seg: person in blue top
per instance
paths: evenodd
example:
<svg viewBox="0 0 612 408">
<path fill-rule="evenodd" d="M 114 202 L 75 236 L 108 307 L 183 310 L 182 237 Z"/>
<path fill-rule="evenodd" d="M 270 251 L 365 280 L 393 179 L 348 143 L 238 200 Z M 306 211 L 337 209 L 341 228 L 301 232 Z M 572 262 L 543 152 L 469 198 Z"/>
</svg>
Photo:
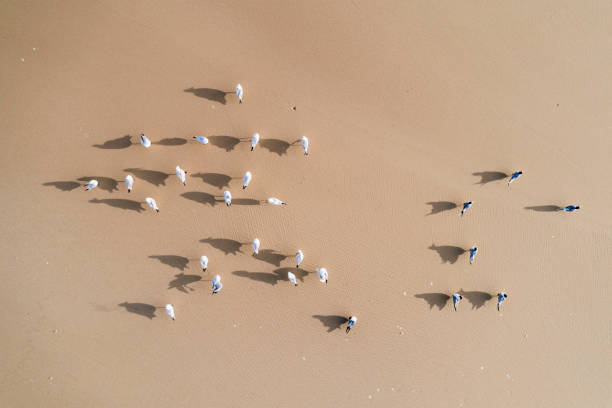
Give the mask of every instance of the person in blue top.
<svg viewBox="0 0 612 408">
<path fill-rule="evenodd" d="M 508 186 L 514 181 L 520 177 L 523 173 L 523 171 L 515 171 L 511 176 L 508 182 Z"/>
<path fill-rule="evenodd" d="M 557 211 L 573 212 L 579 209 L 580 208 L 579 206 L 569 205 L 570 206 L 565 206 L 567 207 L 557 209 Z"/>
<path fill-rule="evenodd" d="M 498 312 L 500 309 L 500 305 L 506 300 L 508 296 L 506 292 L 501 292 L 497 294 L 498 298 L 497 306 Z"/>
<path fill-rule="evenodd" d="M 455 293 L 453 295 L 453 304 L 455 311 L 457 311 L 457 307 L 459 303 L 462 298 L 461 294 Z"/>
<path fill-rule="evenodd" d="M 476 256 L 478 250 L 477 246 L 474 246 L 470 248 L 470 264 L 473 264 L 475 256 Z"/>
<path fill-rule="evenodd" d="M 463 204 L 463 207 L 461 212 L 461 216 L 471 207 L 472 203 L 472 201 L 468 201 Z"/>
</svg>

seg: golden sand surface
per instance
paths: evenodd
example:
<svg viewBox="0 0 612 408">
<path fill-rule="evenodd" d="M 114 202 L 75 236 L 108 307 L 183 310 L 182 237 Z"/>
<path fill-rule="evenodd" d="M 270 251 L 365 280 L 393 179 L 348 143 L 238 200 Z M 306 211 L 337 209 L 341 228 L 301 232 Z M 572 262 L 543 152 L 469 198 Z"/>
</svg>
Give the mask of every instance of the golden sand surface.
<svg viewBox="0 0 612 408">
<path fill-rule="evenodd" d="M 607 407 L 612 396 L 612 322 L 610 315 L 612 120 L 612 4 L 608 1 L 301 1 L 47 1 L 11 0 L 0 3 L 1 166 L 2 280 L 0 287 L 0 406 L 9 407 Z M 465 296 L 456 313 L 446 297 L 459 290 Z M 211 297 L 210 280 L 220 273 L 224 290 Z M 290 203 L 282 208 L 258 203 L 273 195 Z M 303 134 L 310 138 L 310 155 L 305 158 L 297 141 Z M 176 164 L 188 171 L 186 187 L 179 183 L 174 173 Z M 328 285 L 319 282 L 314 269 L 323 266 L 330 272 Z M 355 314 L 360 320 L 347 336 L 343 319 Z M 510 295 L 498 313 L 494 296 L 502 289 Z M 572 214 L 548 210 L 571 203 L 582 207 Z M 221 202 L 224 189 L 232 190 L 235 204 L 228 208 Z M 244 103 L 238 104 L 233 89 L 238 82 L 245 87 Z M 251 185 L 243 192 L 240 179 L 247 169 L 253 173 Z M 128 195 L 122 180 L 129 173 L 135 177 L 134 190 Z M 296 250 L 306 253 L 302 269 L 293 271 Z M 249 242 L 259 237 L 262 255 L 253 258 Z M 247 140 L 256 131 L 263 138 L 253 153 Z M 141 130 L 154 142 L 149 150 L 138 144 Z M 523 169 L 523 176 L 508 188 L 507 174 Z M 475 264 L 469 265 L 466 248 L 479 246 Z M 101 186 L 87 193 L 82 185 L 96 177 Z M 145 196 L 157 199 L 159 215 L 145 205 Z M 201 255 L 209 256 L 209 269 L 203 273 L 198 261 Z M 170 321 L 163 308 L 173 303 L 177 318 Z M 211 138 L 205 147 L 192 140 L 197 134 Z M 297 273 L 297 288 L 286 280 L 288 270 Z M 462 218 L 459 214 L 463 201 L 475 202 Z"/>
</svg>

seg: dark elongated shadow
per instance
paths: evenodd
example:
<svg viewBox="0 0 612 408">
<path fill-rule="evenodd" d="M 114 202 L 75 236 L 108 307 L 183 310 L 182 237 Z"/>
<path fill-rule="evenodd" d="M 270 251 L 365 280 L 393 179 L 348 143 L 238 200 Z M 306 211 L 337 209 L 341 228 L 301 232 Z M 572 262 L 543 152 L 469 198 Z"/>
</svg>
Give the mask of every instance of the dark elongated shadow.
<svg viewBox="0 0 612 408">
<path fill-rule="evenodd" d="M 192 87 L 184 90 L 186 92 L 191 93 L 198 97 L 207 99 L 216 102 L 220 103 L 224 105 L 226 104 L 226 94 L 229 93 L 217 89 L 207 88 L 195 88 Z"/>
<path fill-rule="evenodd" d="M 203 182 L 221 189 L 224 187 L 229 187 L 229 183 L 231 180 L 233 178 L 225 174 L 215 173 L 196 173 L 191 175 L 191 177 L 196 177 L 201 178 Z"/>
<path fill-rule="evenodd" d="M 125 136 L 110 140 L 106 141 L 102 144 L 94 144 L 93 146 L 97 148 L 104 149 L 124 149 L 130 147 L 132 144 L 130 135 L 125 135 Z"/>
<path fill-rule="evenodd" d="M 446 305 L 451 296 L 443 293 L 423 293 L 421 294 L 416 294 L 415 297 L 425 300 L 429 305 L 431 311 L 436 305 L 441 311 Z"/>
<path fill-rule="evenodd" d="M 463 289 L 458 293 L 466 298 L 471 305 L 472 305 L 472 309 L 478 309 L 482 307 L 486 302 L 493 298 L 493 295 L 485 292 L 475 291 L 464 291 Z"/>
<path fill-rule="evenodd" d="M 481 178 L 481 180 L 474 184 L 479 184 L 483 185 L 491 182 L 507 178 L 509 177 L 509 175 L 503 172 L 495 171 L 485 171 L 481 172 L 477 172 L 471 173 L 475 176 L 477 176 Z"/>
<path fill-rule="evenodd" d="M 242 270 L 240 271 L 235 271 L 231 273 L 234 275 L 265 283 L 272 285 L 276 285 L 281 279 L 277 274 L 265 272 L 250 272 Z"/>
<path fill-rule="evenodd" d="M 141 179 L 150 183 L 156 186 L 165 185 L 165 180 L 172 174 L 169 174 L 153 170 L 149 170 L 137 168 L 127 168 L 123 171 L 134 174 L 135 178 Z"/>
<path fill-rule="evenodd" d="M 554 205 L 542 205 L 540 206 L 530 206 L 524 207 L 525 209 L 534 211 L 543 212 L 554 212 L 560 209 L 561 209 L 561 207 Z"/>
<path fill-rule="evenodd" d="M 107 191 L 111 193 L 115 190 L 118 190 L 117 185 L 118 187 L 118 181 L 114 179 L 108 177 L 96 176 L 84 176 L 77 179 L 86 183 L 93 179 L 98 180 L 98 188 Z"/>
<path fill-rule="evenodd" d="M 281 268 L 275 269 L 274 272 L 279 278 L 279 280 L 284 280 L 288 281 L 288 277 L 287 274 L 288 272 L 292 272 L 300 282 L 304 282 L 304 277 L 308 275 L 310 273 L 309 272 L 301 268 L 289 267 L 283 267 Z"/>
<path fill-rule="evenodd" d="M 246 206 L 255 205 L 260 205 L 262 201 L 260 200 L 245 198 L 234 198 L 236 199 L 232 199 L 232 205 L 248 205 Z"/>
<path fill-rule="evenodd" d="M 210 136 L 208 138 L 210 143 L 215 146 L 224 149 L 229 152 L 233 150 L 240 142 L 240 139 L 232 136 L 220 135 Z"/>
<path fill-rule="evenodd" d="M 231 239 L 217 238 L 212 238 L 210 237 L 205 239 L 201 239 L 200 242 L 209 244 L 215 248 L 221 250 L 227 255 L 231 253 L 235 255 L 241 251 L 241 247 L 243 244 L 237 241 Z"/>
<path fill-rule="evenodd" d="M 432 206 L 431 212 L 426 215 L 431 215 L 456 208 L 457 204 L 453 202 L 443 201 L 439 201 L 435 202 L 429 202 L 425 203 Z"/>
<path fill-rule="evenodd" d="M 194 289 L 188 286 L 190 284 L 201 280 L 203 277 L 196 275 L 186 275 L 182 273 L 175 275 L 175 279 L 169 282 L 169 285 L 168 289 L 172 289 L 174 288 L 185 293 L 188 293 L 188 291 L 194 291 Z"/>
<path fill-rule="evenodd" d="M 464 249 L 456 246 L 436 246 L 433 243 L 428 249 L 434 250 L 438 253 L 443 263 L 447 263 L 454 264 L 458 260 L 459 256 L 466 252 Z"/>
<path fill-rule="evenodd" d="M 187 143 L 187 140 L 183 138 L 166 138 L 152 143 L 152 144 L 164 146 L 178 146 L 183 145 Z"/>
<path fill-rule="evenodd" d="M 258 251 L 260 252 L 256 255 L 252 255 L 257 259 L 272 264 L 276 266 L 280 266 L 280 262 L 287 258 L 288 256 L 281 254 L 277 253 L 273 250 L 267 249 Z"/>
<path fill-rule="evenodd" d="M 88 202 L 93 203 L 100 203 L 108 205 L 114 207 L 126 210 L 130 210 L 140 212 L 145 210 L 141 202 L 125 199 L 93 199 Z"/>
<path fill-rule="evenodd" d="M 77 182 L 71 181 L 57 181 L 53 182 L 49 182 L 41 184 L 45 186 L 52 186 L 62 191 L 71 191 L 81 186 L 82 184 Z"/>
<path fill-rule="evenodd" d="M 212 206 L 216 205 L 217 201 L 214 195 L 208 193 L 202 192 L 187 192 L 181 194 L 181 196 L 193 201 L 204 204 L 208 204 Z"/>
<path fill-rule="evenodd" d="M 273 153 L 275 153 L 281 156 L 287 153 L 287 151 L 291 145 L 291 143 L 282 140 L 276 139 L 261 139 L 259 143 L 263 148 Z"/>
<path fill-rule="evenodd" d="M 313 315 L 312 317 L 320 321 L 327 329 L 328 333 L 341 328 L 341 326 L 345 324 L 349 320 L 345 316 L 335 315 Z"/>
<path fill-rule="evenodd" d="M 179 270 L 184 271 L 187 266 L 189 262 L 189 259 L 181 256 L 173 255 L 152 255 L 148 258 L 157 259 L 162 263 L 174 268 L 181 269 Z"/>
<path fill-rule="evenodd" d="M 136 314 L 152 319 L 157 316 L 155 314 L 156 307 L 152 305 L 143 303 L 133 303 L 124 302 L 117 305 L 125 308 L 127 312 Z"/>
</svg>

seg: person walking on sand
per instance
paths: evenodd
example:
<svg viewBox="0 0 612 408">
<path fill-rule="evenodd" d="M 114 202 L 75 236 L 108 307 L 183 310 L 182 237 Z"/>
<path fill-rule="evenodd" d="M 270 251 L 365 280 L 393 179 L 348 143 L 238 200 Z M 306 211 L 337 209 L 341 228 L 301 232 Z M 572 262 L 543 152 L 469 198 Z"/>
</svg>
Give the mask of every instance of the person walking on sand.
<svg viewBox="0 0 612 408">
<path fill-rule="evenodd" d="M 232 198 L 232 196 L 229 190 L 226 190 L 224 193 L 224 200 L 226 204 L 226 206 L 231 206 Z"/>
<path fill-rule="evenodd" d="M 141 144 L 146 148 L 148 148 L 151 146 L 151 142 L 149 138 L 145 135 L 142 132 L 140 135 L 141 140 Z"/>
<path fill-rule="evenodd" d="M 351 316 L 349 319 L 347 328 L 346 329 L 346 333 L 348 334 L 352 328 L 356 324 L 357 320 L 357 317 L 355 316 Z"/>
<path fill-rule="evenodd" d="M 133 176 L 129 175 L 127 175 L 125 179 L 125 183 L 127 187 L 128 193 L 129 193 L 132 191 L 134 183 L 134 180 Z"/>
<path fill-rule="evenodd" d="M 570 205 L 563 208 L 560 208 L 555 211 L 558 211 L 573 212 L 579 209 L 581 207 L 579 206 Z"/>
<path fill-rule="evenodd" d="M 212 291 L 213 296 L 215 294 L 216 294 L 222 289 L 223 285 L 221 282 L 221 278 L 220 275 L 217 274 L 213 279 L 212 284 L 213 293 Z"/>
<path fill-rule="evenodd" d="M 514 181 L 518 179 L 523 173 L 523 171 L 515 171 L 511 176 L 508 182 L 508 186 Z"/>
<path fill-rule="evenodd" d="M 253 256 L 258 255 L 260 246 L 260 241 L 258 238 L 254 238 L 253 243 L 252 241 L 253 252 Z"/>
<path fill-rule="evenodd" d="M 87 183 L 85 191 L 89 191 L 97 187 L 99 183 L 98 182 L 98 181 L 94 179 L 95 180 L 91 180 Z"/>
<path fill-rule="evenodd" d="M 463 296 L 458 293 L 454 293 L 452 297 L 453 298 L 453 302 L 454 310 L 457 311 L 457 309 L 458 305 L 462 298 L 462 297 Z"/>
<path fill-rule="evenodd" d="M 206 271 L 208 264 L 208 257 L 203 255 L 202 257 L 201 255 L 200 261 L 203 273 L 205 271 Z"/>
<path fill-rule="evenodd" d="M 316 268 L 316 271 L 319 277 L 320 282 L 325 283 L 329 282 L 328 281 L 328 270 L 327 272 L 326 268 L 323 267 L 321 268 Z"/>
<path fill-rule="evenodd" d="M 307 137 L 302 135 L 301 142 L 305 157 L 306 155 L 307 157 L 308 153 L 309 141 Z"/>
<path fill-rule="evenodd" d="M 468 201 L 463 204 L 463 207 L 461 212 L 461 216 L 463 216 L 466 211 L 471 207 L 472 203 L 472 201 Z"/>
<path fill-rule="evenodd" d="M 478 249 L 476 246 L 474 246 L 470 248 L 470 254 L 469 261 L 470 259 L 470 264 L 473 264 L 475 257 L 477 253 Z"/>
<path fill-rule="evenodd" d="M 260 139 L 260 137 L 259 133 L 255 133 L 252 135 L 251 142 L 251 151 L 253 151 L 257 145 Z"/>
<path fill-rule="evenodd" d="M 248 171 L 244 174 L 243 181 L 243 190 L 247 188 L 247 187 L 250 183 L 252 179 L 252 175 L 250 171 Z"/>
<path fill-rule="evenodd" d="M 172 304 L 167 304 L 165 307 L 166 313 L 170 316 L 173 321 L 175 320 L 175 313 L 174 308 Z"/>
<path fill-rule="evenodd" d="M 243 97 L 244 93 L 243 88 L 241 84 L 237 84 L 236 88 L 235 89 L 236 94 L 239 100 L 240 105 L 242 102 Z"/>
<path fill-rule="evenodd" d="M 298 250 L 296 256 L 296 268 L 299 268 L 299 265 L 303 262 L 304 258 L 304 255 L 302 250 Z"/>
<path fill-rule="evenodd" d="M 508 296 L 506 292 L 499 292 L 497 296 L 498 298 L 497 305 L 497 309 L 499 312 L 501 304 L 506 300 Z"/>
<path fill-rule="evenodd" d="M 156 211 L 158 213 L 160 212 L 159 208 L 155 200 L 156 199 L 154 199 L 150 197 L 146 197 L 145 200 L 145 201 L 149 207 L 150 207 Z"/>
<path fill-rule="evenodd" d="M 180 182 L 185 186 L 186 186 L 186 174 L 187 172 L 179 166 L 177 164 L 176 169 L 176 174 Z"/>
</svg>

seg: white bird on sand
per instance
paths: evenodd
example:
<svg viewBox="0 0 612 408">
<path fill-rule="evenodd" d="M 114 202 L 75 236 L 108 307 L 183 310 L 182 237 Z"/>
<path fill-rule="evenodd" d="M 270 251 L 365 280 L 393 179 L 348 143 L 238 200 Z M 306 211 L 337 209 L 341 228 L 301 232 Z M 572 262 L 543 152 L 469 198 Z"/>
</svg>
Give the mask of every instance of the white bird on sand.
<svg viewBox="0 0 612 408">
<path fill-rule="evenodd" d="M 186 184 L 186 174 L 187 172 L 179 166 L 177 164 L 176 169 L 176 174 L 180 182 L 185 186 Z"/>
<path fill-rule="evenodd" d="M 157 212 L 159 212 L 160 211 L 155 200 L 156 199 L 150 198 L 152 197 L 147 197 L 145 200 L 148 205 Z"/>
<path fill-rule="evenodd" d="M 256 255 L 258 254 L 260 246 L 260 240 L 257 238 L 255 238 L 252 243 L 253 250 L 254 250 L 253 254 Z"/>
<path fill-rule="evenodd" d="M 462 298 L 462 297 L 460 294 L 456 293 L 452 295 L 453 301 L 454 310 L 457 311 L 457 307 L 459 303 Z"/>
<path fill-rule="evenodd" d="M 86 191 L 89 191 L 97 187 L 99 183 L 98 182 L 98 181 L 94 179 L 95 180 L 90 180 L 86 186 Z"/>
<path fill-rule="evenodd" d="M 224 200 L 227 206 L 231 206 L 232 196 L 229 190 L 226 190 L 224 193 Z"/>
<path fill-rule="evenodd" d="M 243 95 L 244 94 L 243 87 L 240 85 L 242 84 L 238 84 L 235 89 L 236 94 L 239 100 L 239 103 L 242 103 Z"/>
<path fill-rule="evenodd" d="M 248 171 L 244 174 L 243 181 L 243 189 L 246 189 L 252 179 L 252 175 L 250 171 Z"/>
<path fill-rule="evenodd" d="M 288 278 L 291 283 L 295 286 L 299 285 L 298 284 L 296 278 L 296 277 L 292 272 L 288 272 Z"/>
<path fill-rule="evenodd" d="M 273 197 L 267 199 L 268 203 L 274 205 L 286 205 L 287 203 L 280 200 L 280 199 Z"/>
<path fill-rule="evenodd" d="M 216 294 L 217 293 L 221 290 L 223 286 L 221 282 L 221 278 L 218 274 L 213 278 L 212 285 L 213 290 L 212 294 Z"/>
<path fill-rule="evenodd" d="M 308 155 L 309 140 L 308 139 L 306 136 L 302 136 L 301 140 L 302 148 L 303 146 L 304 155 Z"/>
<path fill-rule="evenodd" d="M 357 320 L 356 316 L 351 316 L 349 319 L 347 328 L 346 329 L 346 330 L 347 335 L 355 324 L 356 324 Z"/>
<path fill-rule="evenodd" d="M 298 250 L 296 256 L 296 268 L 298 268 L 300 264 L 301 264 L 304 259 L 304 255 L 302 251 L 303 250 Z"/>
<path fill-rule="evenodd" d="M 251 142 L 251 150 L 252 152 L 258 143 L 260 138 L 260 137 L 259 133 L 255 133 L 252 135 Z"/>
<path fill-rule="evenodd" d="M 502 292 L 498 293 L 498 299 L 497 306 L 498 312 L 500 309 L 500 305 L 506 300 L 508 296 L 506 292 Z"/>
<path fill-rule="evenodd" d="M 145 135 L 140 133 L 141 143 L 145 148 L 149 148 L 151 146 L 151 142 L 149 138 Z"/>
<path fill-rule="evenodd" d="M 205 255 L 201 256 L 200 261 L 202 268 L 202 269 L 204 272 L 207 268 L 208 264 L 208 260 L 207 256 L 203 256 Z"/>
<path fill-rule="evenodd" d="M 125 179 L 125 181 L 127 188 L 129 194 L 133 188 L 134 180 L 133 176 L 129 175 L 127 175 Z"/>
<path fill-rule="evenodd" d="M 175 320 L 175 314 L 173 305 L 169 304 L 167 304 L 165 308 L 166 309 L 166 313 L 173 319 L 171 320 Z"/>
<path fill-rule="evenodd" d="M 209 143 L 209 139 L 204 136 L 194 136 L 193 138 L 197 141 L 202 144 L 207 144 Z"/>
<path fill-rule="evenodd" d="M 316 271 L 319 277 L 321 283 L 326 283 L 328 282 L 328 273 L 326 269 L 327 268 L 317 268 Z"/>
</svg>

